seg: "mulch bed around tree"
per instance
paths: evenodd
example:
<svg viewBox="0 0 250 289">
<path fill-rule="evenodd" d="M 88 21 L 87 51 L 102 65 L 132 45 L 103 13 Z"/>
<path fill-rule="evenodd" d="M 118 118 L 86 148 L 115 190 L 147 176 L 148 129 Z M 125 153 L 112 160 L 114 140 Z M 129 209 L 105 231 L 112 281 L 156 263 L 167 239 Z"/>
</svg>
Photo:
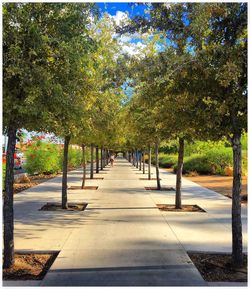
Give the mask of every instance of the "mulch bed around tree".
<svg viewBox="0 0 250 289">
<path fill-rule="evenodd" d="M 176 210 L 175 205 L 165 204 L 156 204 L 159 210 L 163 211 L 180 212 L 207 212 L 201 208 L 197 205 L 182 205 L 182 209 L 177 209 Z"/>
<path fill-rule="evenodd" d="M 42 280 L 56 258 L 59 253 L 37 253 L 15 253 L 15 263 L 11 268 L 7 269 L 3 269 L 3 280 Z"/>
<path fill-rule="evenodd" d="M 159 190 L 156 188 L 158 187 L 145 187 L 145 190 L 151 190 L 165 191 L 174 191 L 176 190 L 172 187 L 168 187 L 170 188 L 166 187 L 163 187 Z"/>
<path fill-rule="evenodd" d="M 139 178 L 139 180 L 149 180 L 148 178 Z M 155 178 L 151 178 L 150 180 L 158 180 Z M 160 180 L 161 180 L 161 179 L 160 178 Z"/>
<path fill-rule="evenodd" d="M 236 269 L 232 267 L 231 256 L 230 254 L 223 254 L 201 253 L 195 253 L 187 252 L 192 261 L 195 265 L 201 274 L 204 280 L 212 282 L 226 281 L 229 282 L 247 282 L 247 257 L 248 256 L 244 255 L 244 267 Z"/>
<path fill-rule="evenodd" d="M 98 186 L 84 186 L 83 189 L 80 187 L 82 186 L 69 186 L 68 189 L 70 190 L 97 190 L 98 188 Z"/>
<path fill-rule="evenodd" d="M 48 180 L 53 178 L 57 176 L 57 174 L 52 174 L 54 175 L 40 175 L 28 176 L 28 178 L 25 178 L 25 182 L 21 182 L 17 183 L 14 184 L 14 194 L 16 194 L 22 191 L 35 186 Z"/>
<path fill-rule="evenodd" d="M 84 211 L 88 204 L 86 203 L 68 203 L 68 209 L 62 209 L 62 207 L 61 203 L 47 203 L 39 210 L 42 211 Z"/>
</svg>

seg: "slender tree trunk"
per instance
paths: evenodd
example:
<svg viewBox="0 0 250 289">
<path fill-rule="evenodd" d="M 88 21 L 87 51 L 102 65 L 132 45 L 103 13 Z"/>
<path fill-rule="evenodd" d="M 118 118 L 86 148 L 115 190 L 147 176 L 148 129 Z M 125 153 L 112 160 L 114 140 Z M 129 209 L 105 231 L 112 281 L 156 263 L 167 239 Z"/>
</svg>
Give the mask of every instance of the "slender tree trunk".
<svg viewBox="0 0 250 289">
<path fill-rule="evenodd" d="M 140 158 L 139 169 L 141 172 L 142 168 L 142 149 L 140 149 Z"/>
<path fill-rule="evenodd" d="M 3 210 L 4 232 L 4 253 L 3 268 L 7 269 L 13 265 L 14 261 L 14 221 L 13 198 L 13 194 L 14 172 L 14 157 L 16 141 L 16 136 L 17 130 L 14 128 L 8 128 L 8 141 L 6 157 L 6 165 L 5 186 L 4 199 Z"/>
<path fill-rule="evenodd" d="M 148 151 L 148 180 L 151 180 L 151 148 L 149 144 Z"/>
<path fill-rule="evenodd" d="M 176 192 L 175 205 L 176 209 L 180 209 L 182 208 L 181 195 L 182 176 L 183 167 L 184 151 L 184 138 L 179 138 L 179 142 L 178 159 L 177 169 L 176 178 Z"/>
<path fill-rule="evenodd" d="M 69 136 L 65 136 L 64 143 L 64 151 L 63 168 L 62 186 L 62 209 L 66 209 L 68 208 L 67 197 L 67 177 L 68 159 L 68 151 L 70 140 L 70 136 L 68 135 Z"/>
<path fill-rule="evenodd" d="M 90 175 L 90 179 L 93 179 L 94 173 L 94 144 L 91 144 L 91 160 Z"/>
<path fill-rule="evenodd" d="M 109 163 L 109 150 L 107 148 L 107 159 L 106 160 L 108 166 Z"/>
<path fill-rule="evenodd" d="M 143 150 L 143 174 L 145 174 L 145 150 Z"/>
<path fill-rule="evenodd" d="M 129 151 L 129 161 L 131 164 L 131 151 Z"/>
<path fill-rule="evenodd" d="M 242 234 L 241 208 L 241 182 L 242 168 L 241 161 L 242 163 L 241 140 L 240 142 L 241 134 L 239 133 L 235 133 L 232 140 L 233 154 L 233 178 L 232 201 L 232 260 L 235 267 L 241 267 L 243 264 L 243 255 Z"/>
<path fill-rule="evenodd" d="M 97 145 L 96 150 L 96 173 L 99 173 L 99 149 Z"/>
<path fill-rule="evenodd" d="M 101 165 L 100 170 L 103 170 L 103 147 L 101 147 L 101 157 L 100 155 L 101 160 L 101 164 L 99 165 Z"/>
<path fill-rule="evenodd" d="M 106 166 L 106 150 L 104 147 L 103 152 L 103 168 L 107 167 Z"/>
<path fill-rule="evenodd" d="M 138 149 L 136 147 L 136 168 L 140 167 L 137 165 L 139 165 L 138 158 Z"/>
<path fill-rule="evenodd" d="M 136 164 L 136 160 L 135 151 L 133 149 L 133 165 L 135 168 Z"/>
<path fill-rule="evenodd" d="M 157 190 L 161 190 L 161 187 L 159 173 L 159 143 L 157 140 L 155 148 L 156 152 L 155 150 L 156 158 L 156 170 L 157 186 Z"/>
<path fill-rule="evenodd" d="M 81 189 L 83 189 L 85 185 L 86 175 L 86 168 L 85 153 L 85 146 L 86 145 L 82 144 L 82 155 L 83 171 L 83 175 Z"/>
</svg>

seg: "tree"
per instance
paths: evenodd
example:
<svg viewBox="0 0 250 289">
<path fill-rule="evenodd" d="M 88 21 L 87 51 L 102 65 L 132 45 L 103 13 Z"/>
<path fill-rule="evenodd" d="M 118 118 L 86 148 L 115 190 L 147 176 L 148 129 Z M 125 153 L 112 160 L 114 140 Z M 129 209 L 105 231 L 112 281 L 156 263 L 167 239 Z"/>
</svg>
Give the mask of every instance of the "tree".
<svg viewBox="0 0 250 289">
<path fill-rule="evenodd" d="M 201 30 L 199 37 L 194 37 L 193 43 L 195 48 L 196 54 L 197 64 L 192 66 L 190 75 L 186 78 L 187 89 L 190 93 L 195 94 L 200 101 L 199 109 L 204 113 L 203 117 L 207 117 L 207 124 L 203 129 L 203 133 L 206 133 L 211 138 L 220 138 L 225 136 L 230 140 L 233 151 L 233 163 L 232 216 L 232 258 L 235 266 L 240 266 L 243 264 L 242 243 L 241 206 L 240 194 L 241 190 L 241 145 L 240 141 L 242 133 L 247 129 L 247 34 L 247 3 L 226 3 L 224 4 L 214 4 L 198 5 L 192 8 L 192 18 L 191 28 L 194 34 L 198 29 L 198 24 Z M 201 22 L 200 17 L 194 17 L 199 14 L 206 15 L 206 22 Z M 192 82 L 188 83 L 192 76 Z"/>
<path fill-rule="evenodd" d="M 62 68 L 67 76 L 67 70 L 71 65 L 69 60 L 73 60 L 74 49 L 82 47 L 78 41 L 75 41 L 69 45 L 70 40 L 76 40 L 77 36 L 76 26 L 71 25 L 70 21 L 77 17 L 82 22 L 83 8 L 90 7 L 84 11 L 91 11 L 93 5 L 86 6 L 85 4 L 77 5 L 72 4 L 24 3 L 7 3 L 3 5 L 3 77 L 3 121 L 4 131 L 8 133 L 9 143 L 7 153 L 6 176 L 6 189 L 4 195 L 4 268 L 8 268 L 12 265 L 14 260 L 13 219 L 13 175 L 14 155 L 17 130 L 23 128 L 28 130 L 47 131 L 57 131 L 55 123 L 59 116 L 63 105 L 70 105 L 70 99 L 64 99 L 64 92 L 62 88 L 63 72 L 59 73 Z M 69 89 L 75 89 L 74 85 L 69 85 Z M 65 32 L 65 39 L 60 38 Z M 89 39 L 85 39 L 85 43 L 89 43 Z M 83 30 L 77 30 L 82 34 Z"/>
<path fill-rule="evenodd" d="M 85 69 L 89 66 L 88 54 L 93 53 L 96 48 L 96 44 L 91 37 L 88 26 L 90 23 L 90 16 L 92 16 L 92 4 L 64 4 L 58 14 L 57 25 L 53 35 L 56 39 L 56 43 L 51 53 L 50 68 L 52 72 L 60 90 L 57 95 L 53 97 L 53 104 L 52 106 L 55 110 L 51 112 L 50 116 L 49 129 L 58 135 L 64 138 L 64 157 L 63 166 L 62 189 L 62 208 L 67 210 L 67 160 L 68 148 L 71 138 L 76 135 L 78 130 L 79 120 L 84 112 L 86 103 L 93 101 L 87 97 L 91 88 L 91 81 L 89 76 Z"/>
<path fill-rule="evenodd" d="M 234 266 L 240 266 L 243 260 L 242 251 L 241 215 L 240 202 L 241 180 L 241 153 L 240 138 L 247 126 L 246 116 L 247 110 L 247 83 L 246 79 L 247 55 L 247 3 L 180 4 L 165 4 L 153 3 L 149 11 L 150 17 L 135 17 L 131 24 L 117 30 L 131 32 L 139 30 L 143 32 L 153 28 L 163 33 L 176 49 L 176 53 L 181 65 L 172 71 L 175 85 L 168 91 L 168 95 L 181 95 L 185 97 L 188 108 L 193 115 L 189 123 L 197 138 L 212 139 L 229 138 L 232 144 L 234 159 L 234 174 L 232 208 L 232 225 L 233 239 L 232 254 Z M 196 123 L 204 123 L 203 127 L 199 127 Z M 187 61 L 183 61 L 184 50 Z M 164 87 L 169 82 L 163 81 Z"/>
<path fill-rule="evenodd" d="M 47 88 L 51 85 L 52 90 L 56 87 L 50 80 L 51 76 L 46 68 L 47 62 L 48 44 L 46 40 L 46 34 L 41 24 L 33 20 L 40 15 L 47 14 L 48 10 L 39 4 L 34 11 L 32 4 L 21 4 L 7 3 L 3 5 L 3 127 L 8 136 L 8 142 L 5 185 L 3 213 L 4 211 L 4 268 L 8 268 L 13 264 L 14 258 L 14 250 L 13 227 L 14 220 L 13 209 L 13 203 L 14 155 L 17 130 L 23 128 L 42 129 L 47 108 L 46 101 L 48 94 Z"/>
</svg>

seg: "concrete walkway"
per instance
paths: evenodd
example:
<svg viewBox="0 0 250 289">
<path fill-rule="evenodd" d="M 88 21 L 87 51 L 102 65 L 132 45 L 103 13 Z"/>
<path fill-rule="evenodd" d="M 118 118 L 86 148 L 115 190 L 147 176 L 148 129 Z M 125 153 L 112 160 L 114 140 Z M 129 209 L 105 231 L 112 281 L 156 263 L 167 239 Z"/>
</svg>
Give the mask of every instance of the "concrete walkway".
<svg viewBox="0 0 250 289">
<path fill-rule="evenodd" d="M 23 192 L 15 196 L 15 250 L 61 251 L 43 281 L 27 282 L 4 282 L 4 286 L 138 286 L 207 286 L 185 252 L 189 250 L 196 251 L 206 251 L 231 252 L 230 203 L 229 199 L 187 180 L 183 180 L 183 204 L 197 204 L 207 211 L 207 213 L 184 213 L 160 212 L 154 205 L 160 203 L 174 203 L 174 192 L 167 192 L 145 191 L 144 186 L 156 186 L 155 181 L 139 180 L 144 175 L 123 159 L 117 159 L 113 168 L 107 167 L 97 176 L 103 176 L 105 180 L 88 180 L 86 185 L 96 185 L 100 187 L 95 191 L 69 191 L 69 202 L 88 202 L 87 210 L 80 212 L 52 212 L 38 211 L 45 202 L 60 201 L 61 177 L 55 178 Z M 175 187 L 175 176 L 161 169 L 162 184 Z M 80 185 L 81 170 L 69 173 L 69 185 Z M 246 246 L 247 212 L 244 206 L 242 215 L 243 221 L 244 243 Z"/>
</svg>

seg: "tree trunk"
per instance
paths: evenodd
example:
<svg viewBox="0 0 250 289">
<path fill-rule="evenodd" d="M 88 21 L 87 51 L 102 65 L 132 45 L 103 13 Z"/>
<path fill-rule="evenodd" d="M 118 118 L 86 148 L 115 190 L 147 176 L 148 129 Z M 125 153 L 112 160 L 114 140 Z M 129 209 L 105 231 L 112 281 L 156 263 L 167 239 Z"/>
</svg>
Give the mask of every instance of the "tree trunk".
<svg viewBox="0 0 250 289">
<path fill-rule="evenodd" d="M 101 147 L 101 157 L 100 155 L 101 160 L 101 164 L 99 165 L 101 165 L 100 170 L 103 170 L 103 147 Z"/>
<path fill-rule="evenodd" d="M 138 158 L 138 149 L 136 147 L 136 168 L 140 167 L 137 165 L 139 165 Z"/>
<path fill-rule="evenodd" d="M 232 260 L 235 267 L 239 267 L 243 265 L 243 259 L 242 236 L 242 232 L 241 211 L 241 177 L 242 171 L 241 164 L 242 160 L 241 149 L 241 141 L 240 143 L 241 133 L 235 133 L 232 140 L 233 154 L 233 178 L 232 201 Z"/>
<path fill-rule="evenodd" d="M 68 151 L 70 140 L 70 136 L 68 135 L 69 136 L 65 136 L 64 145 L 64 151 L 63 168 L 62 186 L 62 209 L 66 209 L 68 208 L 67 197 L 67 176 L 68 158 Z"/>
<path fill-rule="evenodd" d="M 108 166 L 109 163 L 109 150 L 107 149 L 106 162 Z"/>
<path fill-rule="evenodd" d="M 85 185 L 86 175 L 86 167 L 85 152 L 85 146 L 86 145 L 82 144 L 82 155 L 83 171 L 83 175 L 81 189 L 83 189 Z"/>
<path fill-rule="evenodd" d="M 145 174 L 145 150 L 143 150 L 143 174 Z"/>
<path fill-rule="evenodd" d="M 140 149 L 140 158 L 139 169 L 141 172 L 142 168 L 142 149 Z"/>
<path fill-rule="evenodd" d="M 136 166 L 136 160 L 135 151 L 133 149 L 133 166 Z"/>
<path fill-rule="evenodd" d="M 181 197 L 181 193 L 182 175 L 183 168 L 184 150 L 184 140 L 183 138 L 179 138 L 179 142 L 178 159 L 177 169 L 176 178 L 176 192 L 175 205 L 176 209 L 180 209 L 182 208 Z"/>
<path fill-rule="evenodd" d="M 106 166 L 106 150 L 104 147 L 103 152 L 103 168 L 107 167 Z"/>
<path fill-rule="evenodd" d="M 94 144 L 91 144 L 91 160 L 90 175 L 90 179 L 93 179 L 94 173 Z"/>
<path fill-rule="evenodd" d="M 131 164 L 131 151 L 129 151 L 129 161 Z"/>
<path fill-rule="evenodd" d="M 99 173 L 99 149 L 97 145 L 96 150 L 96 173 Z"/>
<path fill-rule="evenodd" d="M 151 148 L 149 144 L 148 151 L 148 180 L 151 180 Z"/>
<path fill-rule="evenodd" d="M 161 187 L 159 175 L 159 144 L 157 140 L 155 148 L 156 152 L 155 150 L 156 158 L 156 170 L 157 186 L 157 190 L 161 190 Z"/>
<path fill-rule="evenodd" d="M 3 210 L 4 232 L 4 253 L 3 268 L 5 269 L 9 268 L 13 265 L 14 261 L 14 222 L 13 199 L 13 194 L 14 172 L 14 157 L 16 141 L 16 134 L 17 130 L 14 128 L 8 128 L 8 141 L 6 157 L 6 165 L 5 186 L 4 199 Z"/>
</svg>

